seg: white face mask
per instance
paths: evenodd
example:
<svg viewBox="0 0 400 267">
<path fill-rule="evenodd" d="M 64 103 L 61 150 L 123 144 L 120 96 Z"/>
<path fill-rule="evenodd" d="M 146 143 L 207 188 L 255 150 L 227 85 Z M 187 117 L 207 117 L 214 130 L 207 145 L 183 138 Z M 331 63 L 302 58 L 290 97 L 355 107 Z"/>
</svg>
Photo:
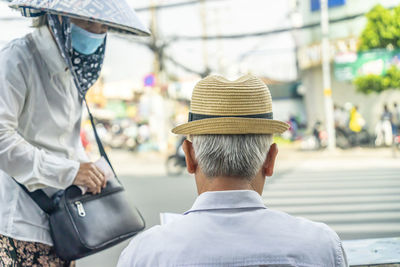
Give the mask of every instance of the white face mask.
<svg viewBox="0 0 400 267">
<path fill-rule="evenodd" d="M 72 23 L 71 24 L 71 42 L 72 46 L 76 51 L 85 55 L 89 55 L 95 53 L 98 48 L 102 45 L 106 36 L 106 33 L 100 34 L 93 33 L 86 30 Z"/>
</svg>

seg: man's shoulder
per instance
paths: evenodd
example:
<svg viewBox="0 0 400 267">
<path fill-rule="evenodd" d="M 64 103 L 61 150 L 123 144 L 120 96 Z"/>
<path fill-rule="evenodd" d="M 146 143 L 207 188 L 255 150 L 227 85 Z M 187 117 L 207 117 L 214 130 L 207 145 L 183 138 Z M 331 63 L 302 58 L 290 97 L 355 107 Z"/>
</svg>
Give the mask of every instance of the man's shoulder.
<svg viewBox="0 0 400 267">
<path fill-rule="evenodd" d="M 321 254 L 322 257 L 340 257 L 341 253 L 341 240 L 335 231 L 325 223 L 317 222 L 301 217 L 296 217 L 281 211 L 273 210 L 268 210 L 270 217 L 274 217 L 276 221 L 273 224 L 271 231 L 275 231 L 280 237 L 275 242 L 284 247 L 292 247 L 293 251 L 297 251 L 300 253 L 309 253 L 317 255 Z M 317 247 L 313 253 L 309 251 L 309 247 Z"/>
<path fill-rule="evenodd" d="M 121 254 L 118 264 L 118 267 L 123 266 L 143 266 L 148 263 L 152 260 L 157 260 L 157 256 L 161 251 L 165 251 L 169 246 L 169 242 L 171 230 L 170 228 L 172 223 L 165 225 L 157 225 L 150 228 L 139 234 L 132 239 L 129 244 L 124 250 Z"/>
<path fill-rule="evenodd" d="M 142 243 L 145 242 L 149 242 L 149 237 L 151 237 L 152 233 L 152 232 L 156 231 L 159 226 L 155 226 L 137 235 L 132 239 L 128 245 L 122 252 L 119 258 L 118 265 L 118 267 L 131 266 L 140 266 L 136 263 L 139 261 L 139 258 L 144 256 L 142 251 L 144 247 Z"/>
<path fill-rule="evenodd" d="M 267 209 L 267 214 L 265 215 L 270 221 L 272 216 L 275 220 L 276 225 L 285 226 L 294 230 L 301 231 L 305 231 L 309 233 L 322 234 L 324 236 L 340 240 L 338 236 L 335 231 L 326 224 L 325 223 L 313 221 L 307 218 L 294 216 L 282 211 L 271 209 Z M 308 237 L 313 237 L 312 235 Z"/>
</svg>

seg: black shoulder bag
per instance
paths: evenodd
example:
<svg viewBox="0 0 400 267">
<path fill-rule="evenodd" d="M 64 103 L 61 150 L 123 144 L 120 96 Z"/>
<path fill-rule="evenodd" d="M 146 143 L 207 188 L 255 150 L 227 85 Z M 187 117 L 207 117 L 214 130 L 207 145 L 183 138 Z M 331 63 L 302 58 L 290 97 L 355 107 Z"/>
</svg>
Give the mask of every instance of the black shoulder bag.
<svg viewBox="0 0 400 267">
<path fill-rule="evenodd" d="M 87 192 L 84 196 L 78 187 L 73 185 L 63 191 L 59 191 L 59 201 L 55 201 L 47 196 L 44 191 L 40 190 L 30 192 L 21 183 L 20 185 L 49 217 L 50 231 L 53 241 L 55 250 L 58 256 L 64 260 L 69 261 L 78 259 L 100 251 L 115 245 L 133 236 L 145 228 L 145 223 L 141 215 L 137 209 L 132 207 L 126 200 L 124 188 L 115 174 L 115 178 L 107 182 L 107 186 L 102 190 L 100 194 L 94 195 Z M 100 153 L 106 160 L 112 169 L 112 167 L 97 132 L 92 115 L 84 98 L 88 112 Z"/>
</svg>

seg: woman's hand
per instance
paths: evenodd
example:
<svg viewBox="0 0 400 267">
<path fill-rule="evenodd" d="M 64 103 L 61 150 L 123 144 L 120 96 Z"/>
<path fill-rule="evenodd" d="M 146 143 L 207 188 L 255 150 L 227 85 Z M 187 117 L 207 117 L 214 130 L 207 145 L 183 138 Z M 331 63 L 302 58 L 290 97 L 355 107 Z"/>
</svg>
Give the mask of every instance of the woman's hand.
<svg viewBox="0 0 400 267">
<path fill-rule="evenodd" d="M 81 163 L 77 174 L 73 183 L 74 185 L 83 186 L 88 188 L 88 192 L 90 192 L 94 194 L 100 193 L 102 188 L 106 187 L 106 181 L 105 176 L 101 170 L 92 163 L 90 162 L 88 163 Z"/>
</svg>

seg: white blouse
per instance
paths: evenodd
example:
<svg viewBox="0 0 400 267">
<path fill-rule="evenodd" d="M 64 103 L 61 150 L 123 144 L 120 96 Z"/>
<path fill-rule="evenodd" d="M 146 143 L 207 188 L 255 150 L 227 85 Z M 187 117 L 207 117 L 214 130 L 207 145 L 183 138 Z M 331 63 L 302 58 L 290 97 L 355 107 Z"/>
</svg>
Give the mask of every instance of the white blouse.
<svg viewBox="0 0 400 267">
<path fill-rule="evenodd" d="M 70 73 L 62 58 L 50 32 L 46 26 L 38 29 L 32 33 L 34 46 L 29 46 L 29 41 L 26 36 L 11 42 L 0 51 L 0 234 L 21 240 L 39 242 L 52 245 L 52 241 L 50 236 L 47 216 L 16 183 L 11 176 L 24 185 L 31 191 L 41 188 L 49 195 L 60 189 L 64 189 L 72 184 L 79 168 L 79 162 L 88 161 L 80 139 L 80 126 L 82 110 L 82 104 Z"/>
</svg>

